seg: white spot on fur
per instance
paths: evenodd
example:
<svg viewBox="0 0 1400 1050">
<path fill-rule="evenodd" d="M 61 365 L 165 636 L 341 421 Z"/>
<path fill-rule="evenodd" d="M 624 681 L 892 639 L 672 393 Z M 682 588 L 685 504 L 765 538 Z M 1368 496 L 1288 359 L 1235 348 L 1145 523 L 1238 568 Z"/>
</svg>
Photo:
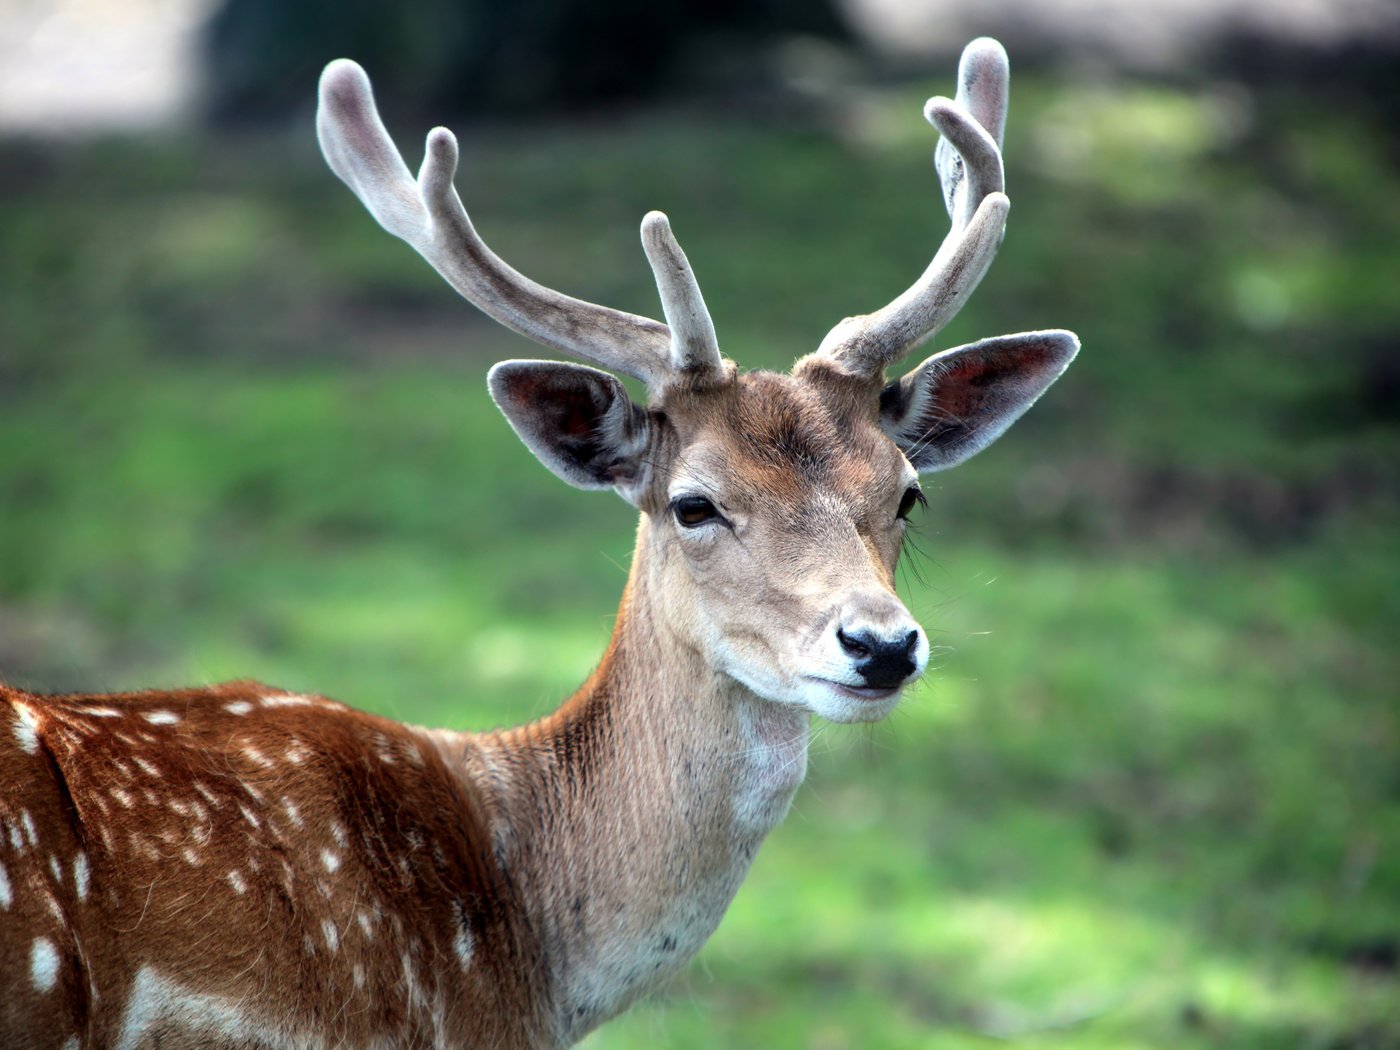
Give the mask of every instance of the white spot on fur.
<svg viewBox="0 0 1400 1050">
<path fill-rule="evenodd" d="M 161 778 L 162 774 L 159 768 L 145 758 L 136 755 L 133 760 L 147 775 L 156 778 Z"/>
<path fill-rule="evenodd" d="M 7 869 L 1 861 L 0 863 L 0 906 L 7 910 L 9 909 L 13 901 L 13 890 Z"/>
<path fill-rule="evenodd" d="M 235 870 L 230 870 L 227 874 L 227 878 L 235 892 L 241 895 L 245 893 L 247 889 L 247 884 L 239 871 Z"/>
<path fill-rule="evenodd" d="M 356 963 L 353 968 L 352 972 L 354 983 L 357 989 L 363 989 L 365 985 L 365 975 L 363 967 L 360 963 Z"/>
<path fill-rule="evenodd" d="M 421 999 L 421 991 L 419 987 L 414 967 L 413 961 L 409 955 L 405 954 L 400 957 L 404 979 L 410 1003 L 418 1003 Z"/>
<path fill-rule="evenodd" d="M 339 867 L 341 862 L 339 856 L 329 849 L 323 849 L 321 852 L 321 859 L 328 872 L 334 873 Z"/>
<path fill-rule="evenodd" d="M 224 709 L 231 714 L 240 716 L 245 715 L 253 710 L 253 705 L 249 701 L 238 700 L 224 704 Z"/>
<path fill-rule="evenodd" d="M 303 744 L 298 738 L 293 737 L 289 742 L 289 746 L 286 752 L 286 760 L 293 764 L 301 765 L 309 755 Z"/>
<path fill-rule="evenodd" d="M 50 854 L 48 862 L 51 871 L 56 881 L 61 883 L 63 876 L 63 869 L 56 855 Z"/>
<path fill-rule="evenodd" d="M 337 845 L 342 849 L 346 847 L 348 841 L 345 829 L 339 822 L 332 822 L 331 827 L 331 833 Z"/>
<path fill-rule="evenodd" d="M 59 956 L 52 942 L 46 937 L 41 936 L 34 939 L 31 947 L 30 960 L 31 982 L 38 991 L 46 992 L 52 989 L 56 983 L 59 963 Z"/>
<path fill-rule="evenodd" d="M 338 932 L 334 924 L 331 920 L 325 920 L 322 924 L 323 934 L 328 948 L 333 952 L 338 951 L 339 941 L 339 937 Z"/>
<path fill-rule="evenodd" d="M 283 797 L 283 807 L 291 823 L 297 827 L 303 827 L 303 822 L 298 807 L 289 797 Z"/>
<path fill-rule="evenodd" d="M 77 897 L 80 902 L 85 901 L 88 895 L 90 872 L 89 862 L 85 852 L 79 851 L 73 861 L 73 876 Z"/>
<path fill-rule="evenodd" d="M 265 768 L 270 767 L 273 763 L 257 748 L 250 745 L 245 745 L 242 750 L 244 755 L 252 762 Z"/>
<path fill-rule="evenodd" d="M 359 925 L 365 937 L 370 940 L 374 940 L 374 933 L 370 918 L 364 911 L 360 911 L 356 917 Z"/>
<path fill-rule="evenodd" d="M 381 733 L 374 734 L 375 742 L 375 748 L 377 757 L 386 764 L 395 764 L 396 758 L 393 752 L 392 744 L 388 737 Z"/>
<path fill-rule="evenodd" d="M 193 866 L 201 866 L 203 861 L 198 852 L 192 848 L 188 847 L 181 852 L 187 864 Z"/>
<path fill-rule="evenodd" d="M 144 712 L 143 716 L 148 722 L 158 725 L 171 725 L 180 722 L 180 716 L 174 712 L 167 710 L 155 710 L 157 711 Z"/>
<path fill-rule="evenodd" d="M 463 972 L 468 971 L 474 947 L 472 936 L 465 923 L 459 922 L 457 932 L 454 938 L 453 945 L 454 951 L 458 958 Z"/>
<path fill-rule="evenodd" d="M 81 709 L 80 713 L 99 718 L 105 718 L 120 717 L 122 712 L 112 708 L 104 707 L 87 707 Z"/>
<path fill-rule="evenodd" d="M 212 806 L 217 808 L 220 804 L 218 797 L 204 784 L 199 781 L 195 781 L 192 785 L 194 791 L 202 797 Z"/>
<path fill-rule="evenodd" d="M 261 703 L 267 707 L 279 707 L 308 706 L 314 703 L 310 698 L 300 695 L 269 695 L 262 697 Z"/>
<path fill-rule="evenodd" d="M 250 811 L 247 807 L 241 804 L 237 807 L 245 820 L 255 828 L 261 828 L 261 823 L 257 816 Z"/>
<path fill-rule="evenodd" d="M 37 754 L 39 746 L 38 739 L 38 716 L 26 705 L 16 702 L 14 706 L 20 720 L 14 725 L 14 731 L 20 746 L 24 751 L 30 754 Z"/>
<path fill-rule="evenodd" d="M 33 819 L 29 811 L 25 809 L 21 811 L 21 822 L 23 826 L 27 840 L 31 846 L 37 846 L 39 839 L 37 828 Z"/>
<path fill-rule="evenodd" d="M 129 792 L 121 788 L 112 788 L 111 793 L 112 797 L 124 808 L 130 809 L 133 805 L 133 800 Z"/>
</svg>

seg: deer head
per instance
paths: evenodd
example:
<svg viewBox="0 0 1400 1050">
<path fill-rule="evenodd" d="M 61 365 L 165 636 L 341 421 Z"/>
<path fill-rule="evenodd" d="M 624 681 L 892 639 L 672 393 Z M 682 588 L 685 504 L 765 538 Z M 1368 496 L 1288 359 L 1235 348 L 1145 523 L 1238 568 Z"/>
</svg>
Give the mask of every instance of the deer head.
<svg viewBox="0 0 1400 1050">
<path fill-rule="evenodd" d="M 693 273 L 663 214 L 651 211 L 641 223 L 642 242 L 660 293 L 664 323 L 585 302 L 538 285 L 506 264 L 478 236 L 453 185 L 458 156 L 456 139 L 445 127 L 431 130 L 418 179 L 411 175 L 378 116 L 365 71 L 349 60 L 334 61 L 323 73 L 317 134 L 329 163 L 384 227 L 417 249 L 463 296 L 504 325 L 551 348 L 599 366 L 528 360 L 500 362 L 489 373 L 491 395 L 521 439 L 550 471 L 577 488 L 614 490 L 642 513 L 634 577 L 647 586 L 654 629 L 764 699 L 846 722 L 881 719 L 926 666 L 928 639 L 895 593 L 894 573 L 908 514 L 922 499 L 918 475 L 955 466 L 992 442 L 1058 378 L 1077 352 L 1077 339 L 1066 331 L 1040 331 L 992 338 L 935 354 L 895 381 L 885 372 L 949 321 L 984 275 L 1002 238 L 1008 208 L 1000 149 L 1007 105 L 1008 63 L 1000 44 L 983 38 L 963 53 L 956 99 L 930 99 L 924 117 L 942 134 L 935 160 L 952 227 L 926 270 L 909 289 L 872 314 L 843 319 L 788 375 L 742 371 L 721 355 L 713 325 Z M 644 383 L 647 403 L 635 404 L 611 370 Z"/>
</svg>

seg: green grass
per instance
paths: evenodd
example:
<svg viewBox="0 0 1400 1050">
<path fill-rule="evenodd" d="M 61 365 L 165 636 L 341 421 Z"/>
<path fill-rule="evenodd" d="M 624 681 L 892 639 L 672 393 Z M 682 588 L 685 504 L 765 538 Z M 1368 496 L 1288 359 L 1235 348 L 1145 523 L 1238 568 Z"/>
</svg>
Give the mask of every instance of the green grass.
<svg viewBox="0 0 1400 1050">
<path fill-rule="evenodd" d="M 1350 1048 L 1400 1046 L 1400 744 L 1395 384 L 1400 189 L 1376 128 L 1289 96 L 1131 84 L 1020 84 L 1008 150 L 1015 213 L 994 272 L 941 345 L 1017 328 L 1075 327 L 1086 346 L 1070 375 L 996 447 L 956 472 L 926 479 L 932 502 L 900 586 L 945 652 L 888 723 L 872 729 L 818 726 L 809 781 L 708 948 L 673 988 L 591 1037 L 589 1047 L 1088 1047 Z M 480 728 L 539 716 L 579 682 L 602 650 L 625 575 L 633 517 L 619 499 L 570 491 L 533 462 L 489 403 L 482 380 L 489 361 L 536 351 L 461 306 L 413 254 L 376 229 L 302 142 L 181 140 L 0 147 L 0 675 L 35 688 L 98 690 L 254 676 L 421 722 Z M 841 315 L 879 306 L 913 279 L 942 233 L 917 109 L 922 84 L 869 94 L 844 135 L 668 113 L 627 123 L 464 135 L 464 193 L 488 239 L 528 273 L 571 292 L 650 314 L 656 307 L 634 229 L 647 207 L 666 207 L 703 283 L 727 352 L 747 365 L 779 366 L 810 349 Z"/>
</svg>

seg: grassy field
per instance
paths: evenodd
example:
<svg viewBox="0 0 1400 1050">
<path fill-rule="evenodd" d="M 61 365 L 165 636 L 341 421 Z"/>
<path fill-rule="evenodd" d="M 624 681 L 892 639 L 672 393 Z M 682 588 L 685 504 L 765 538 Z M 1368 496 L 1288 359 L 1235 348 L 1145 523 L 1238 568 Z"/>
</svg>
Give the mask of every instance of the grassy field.
<svg viewBox="0 0 1400 1050">
<path fill-rule="evenodd" d="M 815 728 L 812 772 L 787 823 L 772 836 L 718 934 L 681 982 L 589 1040 L 590 1047 L 976 1047 L 1400 1047 L 1400 560 L 1397 556 L 1400 190 L 1393 140 L 1365 114 L 1283 91 L 1063 80 L 1018 83 L 1008 150 L 1013 219 L 993 274 L 940 343 L 1051 325 L 1078 330 L 1085 349 L 1069 375 L 1001 443 L 955 473 L 926 479 L 931 502 L 900 585 L 940 647 L 936 668 L 885 725 Z M 294 139 L 110 141 L 64 147 L 0 144 L 0 675 L 30 688 L 95 690 L 255 677 L 420 722 L 479 728 L 539 716 L 582 679 L 605 644 L 629 553 L 632 513 L 615 497 L 570 491 L 536 465 L 489 403 L 482 378 L 492 360 L 537 352 L 463 306 L 411 252 L 378 230 L 314 155 L 309 133 Z M 666 208 L 703 284 L 726 352 L 747 366 L 780 367 L 813 347 L 839 316 L 880 306 L 914 279 L 944 230 L 918 108 L 934 82 L 868 90 L 845 112 L 791 126 L 689 112 L 464 135 L 463 192 L 485 236 L 528 274 L 574 293 L 647 314 L 657 310 L 635 228 L 646 208 Z"/>
</svg>

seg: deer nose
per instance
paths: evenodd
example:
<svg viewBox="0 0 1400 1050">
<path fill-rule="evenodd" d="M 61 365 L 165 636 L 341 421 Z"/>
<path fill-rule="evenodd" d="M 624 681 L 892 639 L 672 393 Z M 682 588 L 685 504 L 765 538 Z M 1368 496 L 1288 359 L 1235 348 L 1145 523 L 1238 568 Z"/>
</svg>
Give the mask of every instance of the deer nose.
<svg viewBox="0 0 1400 1050">
<path fill-rule="evenodd" d="M 842 649 L 856 664 L 856 670 L 870 688 L 891 689 L 901 685 L 915 670 L 914 652 L 919 640 L 919 630 L 898 633 L 893 637 L 884 637 L 869 629 L 847 632 L 838 626 L 836 637 Z"/>
</svg>

